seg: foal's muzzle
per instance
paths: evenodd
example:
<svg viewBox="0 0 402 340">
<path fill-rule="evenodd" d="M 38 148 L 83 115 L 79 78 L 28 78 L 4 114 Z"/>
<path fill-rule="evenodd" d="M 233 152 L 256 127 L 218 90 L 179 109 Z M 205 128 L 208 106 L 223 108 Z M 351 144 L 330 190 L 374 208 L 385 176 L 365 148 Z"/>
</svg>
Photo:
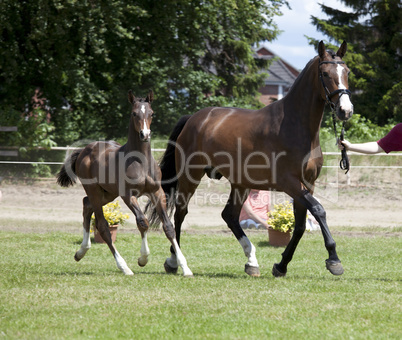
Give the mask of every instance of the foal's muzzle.
<svg viewBox="0 0 402 340">
<path fill-rule="evenodd" d="M 143 142 L 149 142 L 150 140 L 151 135 L 151 131 L 149 130 L 141 130 L 139 133 L 140 140 Z"/>
</svg>

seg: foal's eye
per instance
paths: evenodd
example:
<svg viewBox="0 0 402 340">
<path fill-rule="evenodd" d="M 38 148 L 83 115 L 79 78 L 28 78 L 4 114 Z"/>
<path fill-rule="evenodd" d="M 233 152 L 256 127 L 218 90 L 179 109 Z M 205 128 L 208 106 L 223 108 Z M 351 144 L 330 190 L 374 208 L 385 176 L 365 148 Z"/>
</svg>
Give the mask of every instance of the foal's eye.
<svg viewBox="0 0 402 340">
<path fill-rule="evenodd" d="M 329 76 L 328 72 L 323 72 L 323 74 L 325 77 L 329 77 Z"/>
</svg>

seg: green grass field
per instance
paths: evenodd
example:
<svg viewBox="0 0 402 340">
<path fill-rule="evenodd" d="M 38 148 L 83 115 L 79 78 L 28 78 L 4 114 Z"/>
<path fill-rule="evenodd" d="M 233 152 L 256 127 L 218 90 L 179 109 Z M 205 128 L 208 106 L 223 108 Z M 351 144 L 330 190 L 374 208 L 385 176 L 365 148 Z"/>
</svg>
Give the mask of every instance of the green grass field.
<svg viewBox="0 0 402 340">
<path fill-rule="evenodd" d="M 148 236 L 151 253 L 150 261 L 144 269 L 137 266 L 140 244 L 140 235 L 119 234 L 116 246 L 136 275 L 127 278 L 117 269 L 113 258 L 106 245 L 93 244 L 92 248 L 81 262 L 75 263 L 73 256 L 81 241 L 81 235 L 62 233 L 30 233 L 0 232 L 1 255 L 0 260 L 0 339 L 78 339 L 82 338 L 169 339 L 402 339 L 401 278 L 401 256 L 402 242 L 400 237 L 373 236 L 351 237 L 336 234 L 338 253 L 346 270 L 342 277 L 334 277 L 325 268 L 326 252 L 321 234 L 306 234 L 299 245 L 285 278 L 274 278 L 271 274 L 272 264 L 280 260 L 283 249 L 270 247 L 265 233 L 252 233 L 249 238 L 255 244 L 262 274 L 261 278 L 250 278 L 244 272 L 245 257 L 240 246 L 233 236 L 224 234 L 210 236 L 199 234 L 182 236 L 183 252 L 195 276 L 191 279 L 164 273 L 163 263 L 169 252 L 169 244 L 164 235 L 154 231 Z"/>
</svg>

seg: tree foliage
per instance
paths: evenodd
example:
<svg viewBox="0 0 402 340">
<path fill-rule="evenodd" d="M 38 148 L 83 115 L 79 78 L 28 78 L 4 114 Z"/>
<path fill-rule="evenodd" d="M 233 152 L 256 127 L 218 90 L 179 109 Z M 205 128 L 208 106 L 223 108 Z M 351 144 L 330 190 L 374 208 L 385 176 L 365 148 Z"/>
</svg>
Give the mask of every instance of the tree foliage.
<svg viewBox="0 0 402 340">
<path fill-rule="evenodd" d="M 378 124 L 383 125 L 389 122 L 402 122 L 402 70 L 401 66 L 402 58 L 402 7 L 399 0 L 339 0 L 344 4 L 351 8 L 349 13 L 320 4 L 322 11 L 327 15 L 329 19 L 322 19 L 312 16 L 312 23 L 317 26 L 318 30 L 326 34 L 335 45 L 344 40 L 348 41 L 348 52 L 344 58 L 352 72 L 349 78 L 349 84 L 353 94 L 353 101 L 356 112 Z M 316 45 L 317 41 L 310 38 L 310 43 Z"/>
<path fill-rule="evenodd" d="M 264 78 L 260 71 L 266 64 L 253 58 L 252 46 L 259 42 L 273 40 L 279 32 L 272 18 L 280 13 L 280 7 L 287 2 L 283 0 L 229 0 L 225 1 L 159 0 L 62 0 L 1 0 L 0 5 L 0 89 L 1 115 L 7 110 L 22 112 L 31 112 L 29 106 L 34 92 L 40 89 L 47 100 L 43 108 L 51 113 L 51 121 L 56 128 L 55 137 L 58 144 L 67 144 L 79 138 L 114 138 L 126 135 L 129 107 L 127 101 L 127 90 L 132 89 L 137 96 L 144 95 L 151 87 L 157 96 L 153 107 L 158 116 L 152 127 L 162 134 L 168 133 L 179 116 L 192 112 L 204 106 L 225 104 L 256 105 L 255 95 Z"/>
</svg>

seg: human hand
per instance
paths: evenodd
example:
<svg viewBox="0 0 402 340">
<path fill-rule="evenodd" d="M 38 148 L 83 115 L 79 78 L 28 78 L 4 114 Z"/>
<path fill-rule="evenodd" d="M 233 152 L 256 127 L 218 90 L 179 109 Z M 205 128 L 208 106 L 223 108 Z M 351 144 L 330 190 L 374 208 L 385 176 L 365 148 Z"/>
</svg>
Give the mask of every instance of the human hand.
<svg viewBox="0 0 402 340">
<path fill-rule="evenodd" d="M 342 150 L 346 148 L 347 151 L 351 146 L 351 143 L 346 140 L 342 140 L 342 142 L 339 138 L 338 141 L 338 147 L 341 151 Z"/>
</svg>

